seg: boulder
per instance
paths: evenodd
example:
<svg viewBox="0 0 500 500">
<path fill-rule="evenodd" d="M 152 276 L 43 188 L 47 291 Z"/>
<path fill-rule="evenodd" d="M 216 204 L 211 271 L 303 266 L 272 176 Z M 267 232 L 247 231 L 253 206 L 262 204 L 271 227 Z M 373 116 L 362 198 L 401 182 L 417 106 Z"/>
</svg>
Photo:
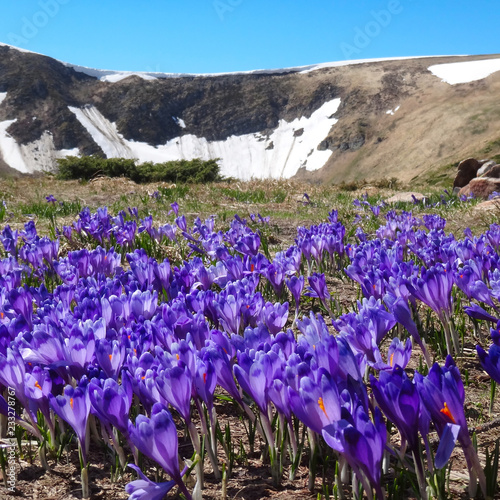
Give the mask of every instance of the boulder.
<svg viewBox="0 0 500 500">
<path fill-rule="evenodd" d="M 326 140 L 321 141 L 317 148 L 317 150 L 322 151 L 326 151 L 329 147 L 329 143 L 328 139 L 324 139 Z"/>
<path fill-rule="evenodd" d="M 485 173 L 481 175 L 481 177 L 485 177 L 496 178 L 496 179 L 500 178 L 500 165 L 499 165 L 494 162 L 490 162 L 494 164 L 489 166 Z M 480 177 L 479 175 L 478 173 L 478 177 Z"/>
<path fill-rule="evenodd" d="M 459 187 L 461 188 L 467 185 L 470 181 L 476 177 L 478 171 L 481 166 L 480 162 L 474 158 L 469 158 L 464 160 L 459 164 L 457 168 L 458 172 L 454 181 L 453 187 Z"/>
<path fill-rule="evenodd" d="M 498 212 L 500 208 L 500 201 L 497 197 L 496 199 L 484 201 L 478 204 L 474 207 L 475 210 L 482 211 L 494 211 Z"/>
<path fill-rule="evenodd" d="M 415 200 L 420 201 L 424 199 L 425 197 L 423 194 L 415 192 L 401 192 L 403 193 L 398 193 L 386 200 L 387 203 L 406 202 L 414 202 Z"/>
<path fill-rule="evenodd" d="M 500 179 L 488 177 L 479 177 L 471 180 L 468 185 L 462 188 L 459 193 L 459 196 L 465 195 L 468 196 L 472 194 L 477 198 L 484 199 L 488 199 L 491 194 L 496 191 L 500 193 Z"/>
<path fill-rule="evenodd" d="M 484 162 L 477 172 L 476 176 L 478 177 L 483 176 L 488 173 L 491 169 L 493 167 L 496 165 L 496 162 L 492 160 L 489 160 Z"/>
</svg>

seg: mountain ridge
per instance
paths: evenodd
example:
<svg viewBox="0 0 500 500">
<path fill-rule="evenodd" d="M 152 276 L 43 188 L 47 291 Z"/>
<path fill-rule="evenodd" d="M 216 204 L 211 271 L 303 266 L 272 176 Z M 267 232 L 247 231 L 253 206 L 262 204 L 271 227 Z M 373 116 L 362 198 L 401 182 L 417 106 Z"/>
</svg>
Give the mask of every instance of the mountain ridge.
<svg viewBox="0 0 500 500">
<path fill-rule="evenodd" d="M 454 85 L 442 81 L 427 68 L 450 63 L 498 59 L 497 55 L 471 56 L 439 56 L 306 66 L 306 70 L 300 68 L 214 75 L 186 75 L 146 80 L 134 73 L 112 81 L 103 81 L 49 57 L 24 51 L 0 44 L 0 98 L 0 146 L 0 171 L 6 172 L 8 167 L 27 172 L 52 169 L 57 157 L 67 154 L 125 154 L 143 161 L 164 161 L 181 156 L 220 157 L 223 174 L 238 178 L 297 177 L 318 182 L 339 182 L 344 180 L 393 176 L 405 181 L 485 148 L 499 139 L 500 105 L 495 102 L 500 90 L 500 71 L 475 81 Z"/>
</svg>

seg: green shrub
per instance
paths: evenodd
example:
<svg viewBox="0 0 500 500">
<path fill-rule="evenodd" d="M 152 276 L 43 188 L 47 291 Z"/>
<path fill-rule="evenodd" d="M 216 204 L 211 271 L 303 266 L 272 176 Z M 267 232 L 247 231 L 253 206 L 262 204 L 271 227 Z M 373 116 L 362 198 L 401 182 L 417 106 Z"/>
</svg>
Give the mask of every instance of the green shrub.
<svg viewBox="0 0 500 500">
<path fill-rule="evenodd" d="M 57 161 L 58 171 L 58 177 L 63 180 L 80 179 L 88 180 L 100 175 L 111 177 L 127 177 L 137 183 L 166 182 L 177 183 L 202 183 L 221 181 L 220 168 L 217 159 L 205 161 L 200 159 L 171 161 L 163 163 L 156 163 L 148 162 L 137 165 L 136 160 L 120 158 L 105 159 L 94 155 L 79 157 L 70 156 Z"/>
</svg>

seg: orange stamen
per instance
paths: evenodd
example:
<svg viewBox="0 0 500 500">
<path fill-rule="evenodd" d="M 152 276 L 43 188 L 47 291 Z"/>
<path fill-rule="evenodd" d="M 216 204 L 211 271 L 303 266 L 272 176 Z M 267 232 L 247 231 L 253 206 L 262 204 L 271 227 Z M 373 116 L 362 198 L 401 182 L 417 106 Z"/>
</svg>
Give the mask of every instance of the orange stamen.
<svg viewBox="0 0 500 500">
<path fill-rule="evenodd" d="M 177 361 L 178 360 L 180 360 L 180 358 L 179 354 L 176 354 Z"/>
<path fill-rule="evenodd" d="M 73 408 L 73 398 L 70 398 L 70 406 L 72 410 Z"/>
<path fill-rule="evenodd" d="M 41 390 L 42 390 L 42 389 L 38 381 L 35 381 L 35 385 L 34 383 L 35 387 L 36 387 Z"/>
<path fill-rule="evenodd" d="M 255 267 L 254 268 L 254 264 L 251 264 L 251 272 L 253 272 Z"/>
<path fill-rule="evenodd" d="M 318 405 L 320 408 L 324 413 L 327 418 L 329 418 L 324 405 L 323 398 L 321 397 L 319 397 L 318 401 Z"/>
<path fill-rule="evenodd" d="M 109 360 L 112 361 L 112 354 L 109 354 Z"/>
<path fill-rule="evenodd" d="M 439 411 L 448 417 L 450 419 L 452 423 L 456 423 L 456 422 L 451 412 L 450 411 L 446 402 L 444 402 L 444 407 Z"/>
<path fill-rule="evenodd" d="M 394 354 L 393 352 L 390 357 L 390 365 L 391 367 L 393 366 L 393 362 Z"/>
<path fill-rule="evenodd" d="M 206 384 L 207 376 L 206 372 L 205 374 L 204 372 L 203 377 L 204 384 Z"/>
</svg>

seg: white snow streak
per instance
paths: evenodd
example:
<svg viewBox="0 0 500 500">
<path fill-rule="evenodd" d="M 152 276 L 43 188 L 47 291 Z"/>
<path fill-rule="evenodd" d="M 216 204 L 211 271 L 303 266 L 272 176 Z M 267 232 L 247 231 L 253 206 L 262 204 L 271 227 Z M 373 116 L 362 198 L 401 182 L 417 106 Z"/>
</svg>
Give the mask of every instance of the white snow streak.
<svg viewBox="0 0 500 500">
<path fill-rule="evenodd" d="M 177 117 L 173 117 L 173 119 L 177 125 L 179 125 L 182 129 L 186 128 L 186 125 L 183 119 Z"/>
<path fill-rule="evenodd" d="M 39 139 L 31 143 L 24 145 L 19 145 L 11 135 L 7 131 L 10 125 L 17 121 L 17 119 L 0 122 L 0 156 L 5 162 L 9 166 L 23 173 L 33 173 L 37 171 L 49 171 L 53 170 L 55 164 L 55 160 L 70 155 L 79 155 L 79 149 L 65 150 L 57 151 L 54 146 L 52 134 L 46 130 Z"/>
<path fill-rule="evenodd" d="M 466 83 L 483 79 L 500 70 L 500 59 L 486 59 L 488 60 L 462 62 L 443 64 L 430 66 L 428 69 L 436 76 L 440 78 L 445 82 L 451 85 Z"/>
<path fill-rule="evenodd" d="M 161 162 L 182 159 L 200 158 L 204 160 L 221 158 L 221 174 L 244 180 L 255 178 L 289 178 L 296 174 L 299 169 L 303 167 L 310 171 L 323 167 L 332 153 L 330 150 L 320 151 L 316 147 L 328 134 L 331 128 L 337 121 L 332 115 L 338 110 L 340 99 L 335 99 L 326 103 L 312 114 L 310 118 L 298 118 L 289 123 L 281 119 L 279 125 L 269 137 L 259 134 L 250 134 L 230 137 L 223 141 L 208 141 L 190 134 L 181 136 L 155 147 L 145 143 L 126 140 L 117 130 L 116 125 L 110 122 L 92 105 L 82 109 L 69 108 L 90 134 L 108 157 L 135 158 L 142 162 L 148 161 Z"/>
<path fill-rule="evenodd" d="M 7 95 L 6 91 L 5 93 L 0 93 L 0 106 L 5 99 L 6 99 Z"/>
<path fill-rule="evenodd" d="M 120 81 L 131 76 L 136 76 L 144 80 L 150 81 L 151 80 L 157 80 L 158 78 L 147 73 L 135 72 L 119 72 L 115 73 L 112 73 L 104 76 L 99 79 L 106 82 L 115 83 Z"/>
<path fill-rule="evenodd" d="M 17 121 L 16 119 L 12 120 L 7 120 L 0 123 L 0 154 L 7 165 L 18 170 L 23 173 L 28 173 L 29 171 L 21 152 L 20 148 L 16 141 L 8 134 L 7 129 L 9 126 Z"/>
<path fill-rule="evenodd" d="M 88 106 L 82 109 L 71 107 L 68 108 L 75 114 L 77 118 L 94 140 L 101 148 L 108 158 L 113 157 L 134 158 L 132 151 L 126 144 L 126 142 L 118 132 L 115 125 L 111 123 L 93 106 Z"/>
<path fill-rule="evenodd" d="M 395 113 L 396 112 L 400 109 L 400 108 L 399 104 L 394 110 L 390 110 L 386 111 L 386 114 L 393 116 Z"/>
<path fill-rule="evenodd" d="M 60 150 L 56 152 L 57 158 L 64 158 L 68 156 L 80 156 L 80 152 L 79 148 L 75 148 L 71 149 L 66 149 Z"/>
</svg>

